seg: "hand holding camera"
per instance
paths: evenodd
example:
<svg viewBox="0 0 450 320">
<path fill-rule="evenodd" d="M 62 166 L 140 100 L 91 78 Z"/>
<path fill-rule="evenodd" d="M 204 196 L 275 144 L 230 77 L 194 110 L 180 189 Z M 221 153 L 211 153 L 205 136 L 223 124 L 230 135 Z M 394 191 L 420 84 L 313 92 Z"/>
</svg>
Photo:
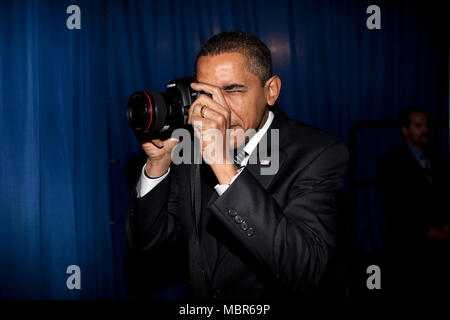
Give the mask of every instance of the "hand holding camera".
<svg viewBox="0 0 450 320">
<path fill-rule="evenodd" d="M 152 177 L 158 177 L 166 173 L 171 163 L 171 153 L 173 149 L 178 143 L 178 141 L 170 138 L 173 130 L 187 126 L 188 116 L 188 110 L 193 100 L 197 97 L 199 93 L 191 90 L 190 85 L 195 79 L 188 77 L 172 80 L 166 85 L 167 90 L 163 93 L 142 91 L 133 93 L 129 99 L 127 107 L 127 119 L 143 149 L 148 156 L 146 170 L 148 176 Z"/>
<path fill-rule="evenodd" d="M 149 177 L 154 178 L 160 177 L 166 173 L 171 163 L 171 153 L 173 149 L 180 141 L 170 138 L 163 141 L 159 139 L 154 139 L 148 142 L 144 142 L 142 145 L 143 150 L 144 150 L 148 157 L 147 159 L 146 172 Z"/>
<path fill-rule="evenodd" d="M 207 93 L 212 96 L 200 94 L 189 110 L 189 114 L 188 123 L 192 125 L 194 129 L 194 133 L 201 142 L 201 147 L 203 159 L 210 165 L 221 164 L 225 164 L 229 158 L 228 154 L 227 131 L 230 127 L 231 111 L 224 97 L 220 88 L 203 83 L 192 83 L 191 87 L 195 90 Z"/>
<path fill-rule="evenodd" d="M 155 92 L 136 92 L 131 95 L 127 107 L 127 116 L 128 122 L 142 146 L 148 157 L 146 169 L 147 175 L 151 177 L 158 177 L 166 173 L 171 163 L 171 153 L 178 141 L 170 138 L 172 132 L 176 129 L 186 127 L 191 124 L 197 137 L 201 142 L 201 150 L 203 159 L 211 166 L 219 182 L 223 184 L 229 183 L 236 173 L 236 168 L 229 159 L 229 146 L 227 142 L 227 131 L 230 127 L 231 112 L 228 106 L 220 88 L 203 83 L 195 83 L 193 78 L 181 78 L 170 81 L 166 86 L 167 90 L 163 93 Z"/>
</svg>

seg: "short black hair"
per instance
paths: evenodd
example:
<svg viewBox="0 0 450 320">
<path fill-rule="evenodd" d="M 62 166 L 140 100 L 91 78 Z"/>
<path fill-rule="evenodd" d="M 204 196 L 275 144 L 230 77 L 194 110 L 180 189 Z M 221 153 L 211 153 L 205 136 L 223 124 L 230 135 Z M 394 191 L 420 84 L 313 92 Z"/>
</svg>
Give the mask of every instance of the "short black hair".
<svg viewBox="0 0 450 320">
<path fill-rule="evenodd" d="M 272 62 L 270 50 L 268 48 L 260 39 L 253 35 L 242 31 L 226 31 L 213 36 L 205 43 L 203 45 L 197 55 L 195 63 L 195 71 L 197 65 L 198 59 L 203 56 L 210 56 L 219 55 L 223 53 L 230 53 L 237 52 L 243 55 L 246 59 L 248 71 L 259 77 L 263 86 L 268 79 L 272 76 Z"/>
<path fill-rule="evenodd" d="M 410 114 L 414 112 L 419 112 L 424 114 L 425 115 L 426 115 L 425 111 L 421 108 L 417 106 L 411 106 L 404 109 L 400 112 L 398 116 L 398 120 L 402 128 L 403 127 L 408 127 L 411 121 Z"/>
</svg>

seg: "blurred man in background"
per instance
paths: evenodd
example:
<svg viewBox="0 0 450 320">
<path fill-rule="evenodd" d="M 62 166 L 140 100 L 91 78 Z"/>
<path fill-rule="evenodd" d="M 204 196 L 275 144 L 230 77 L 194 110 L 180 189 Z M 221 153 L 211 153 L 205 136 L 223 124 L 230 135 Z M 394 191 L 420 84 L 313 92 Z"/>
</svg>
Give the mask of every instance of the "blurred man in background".
<svg viewBox="0 0 450 320">
<path fill-rule="evenodd" d="M 450 190 L 449 186 L 450 174 L 448 162 L 440 152 L 432 148 L 429 144 L 429 130 L 427 117 L 423 110 L 417 107 L 410 107 L 400 112 L 401 131 L 404 138 L 403 143 L 380 157 L 377 162 L 377 187 L 383 211 L 386 217 L 387 224 L 386 245 L 388 282 L 387 286 L 395 293 L 401 292 L 417 295 L 437 293 L 438 289 L 447 287 L 448 278 L 446 274 L 448 267 L 445 261 L 449 246 L 449 217 L 450 211 L 449 202 Z"/>
</svg>

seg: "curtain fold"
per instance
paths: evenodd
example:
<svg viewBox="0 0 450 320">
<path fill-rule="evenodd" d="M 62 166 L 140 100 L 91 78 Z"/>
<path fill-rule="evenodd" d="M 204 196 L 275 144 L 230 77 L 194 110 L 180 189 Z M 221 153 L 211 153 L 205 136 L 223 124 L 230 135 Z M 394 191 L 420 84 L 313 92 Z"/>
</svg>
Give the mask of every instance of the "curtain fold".
<svg viewBox="0 0 450 320">
<path fill-rule="evenodd" d="M 0 211 L 0 298 L 17 299 L 92 299 L 114 297 L 113 263 L 111 246 L 108 165 L 106 90 L 105 76 L 106 70 L 104 40 L 104 4 L 100 1 L 79 1 L 82 17 L 82 30 L 69 30 L 66 26 L 66 8 L 73 2 L 65 1 L 41 1 L 1 1 L 0 6 L 0 53 L 1 57 L 0 126 L 0 188 L 1 192 Z M 69 275 L 65 272 L 70 265 L 79 265 L 81 273 L 81 290 L 69 290 L 66 284 Z"/>
</svg>

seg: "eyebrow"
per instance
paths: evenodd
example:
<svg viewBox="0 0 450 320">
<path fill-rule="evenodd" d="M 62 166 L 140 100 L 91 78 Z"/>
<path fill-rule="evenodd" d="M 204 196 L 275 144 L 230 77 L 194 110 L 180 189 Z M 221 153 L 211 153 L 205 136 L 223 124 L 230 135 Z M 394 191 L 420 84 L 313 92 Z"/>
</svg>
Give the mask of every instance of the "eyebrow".
<svg viewBox="0 0 450 320">
<path fill-rule="evenodd" d="M 230 90 L 242 88 L 246 88 L 246 86 L 241 84 L 233 83 L 228 85 L 222 86 L 223 91 L 224 90 Z"/>
</svg>

